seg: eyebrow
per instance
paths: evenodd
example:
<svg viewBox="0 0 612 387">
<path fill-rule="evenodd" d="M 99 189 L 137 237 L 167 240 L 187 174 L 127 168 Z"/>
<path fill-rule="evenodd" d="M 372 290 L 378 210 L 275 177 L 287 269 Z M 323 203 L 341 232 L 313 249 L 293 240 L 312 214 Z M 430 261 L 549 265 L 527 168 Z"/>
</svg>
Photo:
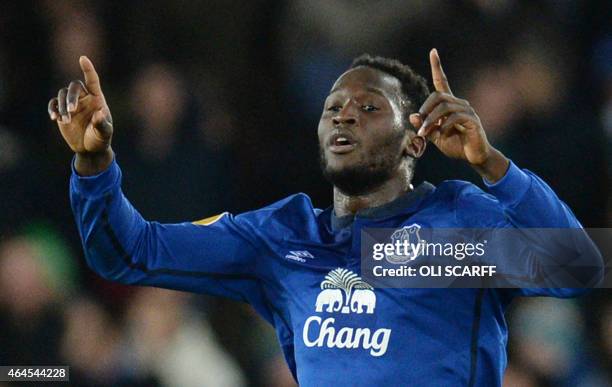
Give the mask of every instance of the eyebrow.
<svg viewBox="0 0 612 387">
<path fill-rule="evenodd" d="M 384 92 L 380 89 L 372 87 L 367 87 L 364 89 L 368 92 L 380 95 L 381 96 L 387 98 L 387 97 Z M 335 88 L 331 90 L 329 94 L 330 95 L 338 91 L 338 90 L 339 89 Z"/>
</svg>

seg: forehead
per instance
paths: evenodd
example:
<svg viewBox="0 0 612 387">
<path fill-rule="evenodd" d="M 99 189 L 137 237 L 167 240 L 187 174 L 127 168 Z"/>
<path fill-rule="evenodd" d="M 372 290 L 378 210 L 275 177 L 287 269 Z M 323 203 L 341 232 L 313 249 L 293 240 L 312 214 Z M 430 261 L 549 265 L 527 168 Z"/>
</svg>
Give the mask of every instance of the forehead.
<svg viewBox="0 0 612 387">
<path fill-rule="evenodd" d="M 364 66 L 360 66 L 349 70 L 344 73 L 337 79 L 332 88 L 330 93 L 342 90 L 358 91 L 379 90 L 388 98 L 397 97 L 401 94 L 401 86 L 400 82 L 396 77 L 379 70 Z"/>
</svg>

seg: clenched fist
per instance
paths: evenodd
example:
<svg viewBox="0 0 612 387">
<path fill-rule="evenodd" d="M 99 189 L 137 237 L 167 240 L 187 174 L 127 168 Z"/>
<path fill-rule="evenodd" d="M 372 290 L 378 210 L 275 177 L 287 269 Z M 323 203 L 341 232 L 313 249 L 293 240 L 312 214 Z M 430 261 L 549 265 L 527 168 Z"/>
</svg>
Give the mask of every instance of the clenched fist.
<svg viewBox="0 0 612 387">
<path fill-rule="evenodd" d="M 60 89 L 57 96 L 49 101 L 48 110 L 51 120 L 55 120 L 66 143 L 76 154 L 75 167 L 78 173 L 86 176 L 96 174 L 105 170 L 112 161 L 113 157 L 111 142 L 113 131 L 112 117 L 101 88 L 99 77 L 91 61 L 86 56 L 80 56 L 79 63 L 84 75 L 85 84 L 79 80 L 71 81 L 68 87 Z"/>
</svg>

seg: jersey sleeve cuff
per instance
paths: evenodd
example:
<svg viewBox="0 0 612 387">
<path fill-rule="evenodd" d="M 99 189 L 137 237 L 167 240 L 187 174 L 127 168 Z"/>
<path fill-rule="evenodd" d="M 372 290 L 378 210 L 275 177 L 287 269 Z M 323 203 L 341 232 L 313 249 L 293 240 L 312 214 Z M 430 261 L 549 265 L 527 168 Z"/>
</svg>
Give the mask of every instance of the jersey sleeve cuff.
<svg viewBox="0 0 612 387">
<path fill-rule="evenodd" d="M 494 195 L 499 200 L 502 205 L 510 207 L 514 205 L 520 201 L 529 189 L 531 184 L 531 178 L 511 161 L 510 162 L 509 167 L 506 173 L 499 181 L 492 183 L 483 178 L 483 180 L 490 193 Z"/>
<path fill-rule="evenodd" d="M 121 183 L 121 171 L 116 161 L 115 156 L 107 169 L 98 174 L 90 176 L 80 176 L 77 172 L 74 165 L 76 156 L 71 160 L 71 168 L 72 172 L 70 182 L 71 190 L 83 196 L 97 196 L 105 193 Z"/>
</svg>

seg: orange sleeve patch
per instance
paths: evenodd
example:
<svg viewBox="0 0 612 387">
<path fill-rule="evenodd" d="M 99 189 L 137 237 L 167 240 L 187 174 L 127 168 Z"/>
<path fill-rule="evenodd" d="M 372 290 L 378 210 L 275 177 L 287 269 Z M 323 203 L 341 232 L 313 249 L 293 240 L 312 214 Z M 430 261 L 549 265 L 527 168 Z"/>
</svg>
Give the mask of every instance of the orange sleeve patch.
<svg viewBox="0 0 612 387">
<path fill-rule="evenodd" d="M 192 222 L 193 224 L 200 225 L 209 225 L 214 223 L 220 219 L 225 215 L 228 213 L 226 212 L 220 214 L 209 217 L 196 221 Z"/>
</svg>

